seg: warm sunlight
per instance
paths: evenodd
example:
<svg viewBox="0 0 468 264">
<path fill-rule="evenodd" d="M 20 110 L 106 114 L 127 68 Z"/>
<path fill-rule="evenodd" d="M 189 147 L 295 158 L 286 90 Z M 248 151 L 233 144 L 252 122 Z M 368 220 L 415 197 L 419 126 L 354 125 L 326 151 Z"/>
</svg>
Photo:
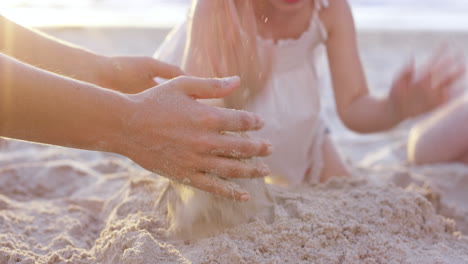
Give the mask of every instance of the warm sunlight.
<svg viewBox="0 0 468 264">
<path fill-rule="evenodd" d="M 58 26 L 134 26 L 138 27 L 159 26 L 169 27 L 179 23 L 186 17 L 190 0 L 171 1 L 165 0 L 137 0 L 130 2 L 122 0 L 91 0 L 73 1 L 51 0 L 2 0 L 0 4 L 2 14 L 24 25 L 37 27 Z M 468 26 L 468 7 L 463 0 L 451 0 L 447 1 L 437 0 L 424 1 L 414 0 L 350 0 L 358 28 L 371 29 L 387 28 L 392 29 L 406 28 L 440 30 L 448 29 L 459 30 L 466 30 Z M 414 12 L 416 7 L 419 12 Z"/>
<path fill-rule="evenodd" d="M 23 25 L 38 27 L 59 26 L 135 26 L 139 27 L 146 26 L 171 26 L 183 20 L 187 11 L 188 5 L 180 1 L 168 2 L 161 5 L 156 5 L 153 3 L 159 1 L 136 1 L 129 4 L 118 0 L 104 1 L 91 1 L 93 0 L 67 2 L 55 0 L 29 1 L 27 0 L 22 1 L 8 0 L 6 2 L 2 0 L 0 4 L 1 13 L 11 19 Z"/>
<path fill-rule="evenodd" d="M 183 264 L 261 264 L 360 263 L 451 264 L 468 263 L 468 17 L 468 0 L 0 0 L 0 264 L 63 264 L 145 264 L 160 263 Z"/>
</svg>

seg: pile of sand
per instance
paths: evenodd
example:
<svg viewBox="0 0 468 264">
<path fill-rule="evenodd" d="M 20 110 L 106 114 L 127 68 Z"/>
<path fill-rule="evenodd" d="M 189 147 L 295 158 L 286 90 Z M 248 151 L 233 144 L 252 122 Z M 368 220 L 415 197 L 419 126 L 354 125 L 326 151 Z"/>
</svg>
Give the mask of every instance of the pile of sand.
<svg viewBox="0 0 468 264">
<path fill-rule="evenodd" d="M 165 184 L 165 179 L 155 178 L 125 159 L 111 155 L 72 150 L 15 142 L 3 142 L 0 157 L 0 263 L 133 263 L 377 263 L 468 263 L 468 238 L 458 233 L 454 221 L 437 214 L 435 208 L 426 197 L 435 202 L 438 195 L 425 188 L 425 192 L 402 189 L 391 184 L 376 184 L 365 180 L 337 181 L 322 185 L 293 190 L 269 188 L 276 201 L 273 222 L 269 224 L 257 219 L 208 238 L 195 240 L 172 240 L 167 237 L 168 224 L 162 209 L 156 209 L 155 203 Z M 395 174 L 401 184 L 408 179 Z"/>
</svg>

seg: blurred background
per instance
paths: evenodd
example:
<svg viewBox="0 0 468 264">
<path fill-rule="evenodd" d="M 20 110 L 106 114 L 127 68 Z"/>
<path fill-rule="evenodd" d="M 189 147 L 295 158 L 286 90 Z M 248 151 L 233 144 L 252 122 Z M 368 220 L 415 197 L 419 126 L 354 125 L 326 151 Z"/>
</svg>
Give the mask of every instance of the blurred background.
<svg viewBox="0 0 468 264">
<path fill-rule="evenodd" d="M 151 56 L 162 42 L 170 30 L 185 19 L 191 0 L 18 0 L 0 0 L 0 13 L 21 24 L 37 28 L 49 34 L 82 46 L 105 55 L 144 55 Z M 405 63 L 415 57 L 417 63 L 424 64 L 437 47 L 444 43 L 448 43 L 452 51 L 466 54 L 468 50 L 468 0 L 350 0 L 358 31 L 358 38 L 361 57 L 365 68 L 370 89 L 376 94 L 383 94 L 387 93 L 393 79 Z M 382 160 L 386 160 L 385 164 L 401 163 L 404 159 L 406 136 L 409 124 L 405 124 L 387 133 L 368 136 L 357 135 L 344 128 L 335 113 L 333 96 L 325 60 L 320 68 L 324 84 L 323 94 L 324 98 L 323 109 L 327 124 L 332 131 L 332 136 L 350 163 L 358 167 L 382 166 Z M 464 56 L 459 56 L 459 60 L 465 60 Z M 468 87 L 468 83 L 463 83 L 462 86 Z"/>
<path fill-rule="evenodd" d="M 66 0 L 1 0 L 0 5 L 1 13 L 19 22 L 29 26 L 130 26 L 141 27 L 154 26 L 165 27 L 174 25 L 184 19 L 190 0 L 78 0 L 74 1 Z M 367 28 L 387 28 L 437 29 L 442 30 L 449 28 L 455 30 L 466 30 L 468 26 L 468 0 L 350 0 L 356 16 L 358 27 Z"/>
</svg>

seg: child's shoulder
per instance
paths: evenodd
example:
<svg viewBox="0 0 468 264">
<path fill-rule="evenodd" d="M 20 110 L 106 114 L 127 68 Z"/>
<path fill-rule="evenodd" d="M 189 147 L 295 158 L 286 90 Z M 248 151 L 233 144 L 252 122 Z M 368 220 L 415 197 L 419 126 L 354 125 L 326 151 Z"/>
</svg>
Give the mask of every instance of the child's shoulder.
<svg viewBox="0 0 468 264">
<path fill-rule="evenodd" d="M 350 6 L 348 0 L 325 0 L 329 5 L 320 12 L 320 18 L 327 30 L 329 32 L 337 26 L 345 24 L 349 24 L 352 19 L 352 15 Z M 316 1 L 322 1 L 318 0 Z"/>
<path fill-rule="evenodd" d="M 347 0 L 317 0 L 315 1 L 320 1 L 324 3 L 325 3 L 326 8 L 324 8 L 322 13 L 325 14 L 329 14 L 334 13 L 338 14 L 339 13 L 350 9 L 349 1 Z"/>
</svg>

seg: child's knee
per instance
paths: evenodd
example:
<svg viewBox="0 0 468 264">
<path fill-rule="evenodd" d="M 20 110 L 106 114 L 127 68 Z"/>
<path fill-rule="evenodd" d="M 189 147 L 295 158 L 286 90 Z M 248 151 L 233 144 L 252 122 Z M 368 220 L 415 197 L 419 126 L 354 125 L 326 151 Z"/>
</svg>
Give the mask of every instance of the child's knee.
<svg viewBox="0 0 468 264">
<path fill-rule="evenodd" d="M 340 155 L 331 139 L 327 136 L 324 141 L 322 147 L 322 151 L 324 159 L 324 167 L 322 171 L 320 182 L 324 182 L 328 180 L 333 177 L 350 176 L 350 172 L 348 167 L 343 161 Z"/>
</svg>

